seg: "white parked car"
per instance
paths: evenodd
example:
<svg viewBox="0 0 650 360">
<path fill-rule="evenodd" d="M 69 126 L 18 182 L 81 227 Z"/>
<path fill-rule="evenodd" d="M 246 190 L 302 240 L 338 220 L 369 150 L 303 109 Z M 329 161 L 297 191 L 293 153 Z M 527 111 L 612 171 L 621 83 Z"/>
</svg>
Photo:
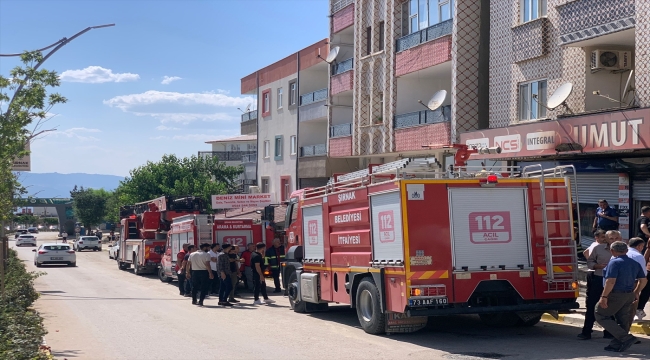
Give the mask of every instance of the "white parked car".
<svg viewBox="0 0 650 360">
<path fill-rule="evenodd" d="M 36 267 L 40 267 L 44 264 L 66 264 L 69 266 L 76 266 L 76 253 L 68 244 L 56 243 L 47 243 L 42 245 L 37 249 L 31 250 L 35 252 L 34 257 L 34 263 Z"/>
<path fill-rule="evenodd" d="M 95 236 L 81 236 L 80 238 L 75 240 L 74 243 L 75 250 L 79 252 L 85 249 L 91 249 L 94 251 L 102 251 L 102 244 L 100 240 Z"/>
<path fill-rule="evenodd" d="M 17 246 L 22 246 L 26 245 L 31 246 L 37 246 L 37 239 L 34 235 L 28 234 L 21 234 L 23 235 L 19 235 L 15 242 L 16 247 Z"/>
<path fill-rule="evenodd" d="M 117 259 L 119 255 L 119 244 L 120 243 L 116 242 L 112 245 L 108 245 L 109 249 L 108 251 L 109 255 L 109 259 Z"/>
</svg>

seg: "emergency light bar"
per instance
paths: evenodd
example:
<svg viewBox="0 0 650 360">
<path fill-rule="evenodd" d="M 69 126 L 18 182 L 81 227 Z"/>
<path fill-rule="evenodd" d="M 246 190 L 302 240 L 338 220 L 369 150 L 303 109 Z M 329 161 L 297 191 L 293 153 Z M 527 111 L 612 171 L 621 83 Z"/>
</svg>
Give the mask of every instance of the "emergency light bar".
<svg viewBox="0 0 650 360">
<path fill-rule="evenodd" d="M 484 187 L 493 187 L 498 183 L 498 179 L 497 175 L 491 174 L 493 175 L 487 175 L 489 176 L 479 179 L 479 181 L 480 185 Z"/>
</svg>

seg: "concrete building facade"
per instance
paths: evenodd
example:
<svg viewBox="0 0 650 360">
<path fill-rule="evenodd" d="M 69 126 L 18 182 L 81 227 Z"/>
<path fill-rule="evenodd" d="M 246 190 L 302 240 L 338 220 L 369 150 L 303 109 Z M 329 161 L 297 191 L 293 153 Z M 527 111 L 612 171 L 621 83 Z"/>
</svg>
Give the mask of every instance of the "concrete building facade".
<svg viewBox="0 0 650 360">
<path fill-rule="evenodd" d="M 256 170 L 257 158 L 257 137 L 254 133 L 253 135 L 242 135 L 230 138 L 209 141 L 205 142 L 212 145 L 211 151 L 199 151 L 197 156 L 207 156 L 216 157 L 228 166 L 242 166 L 244 171 L 237 180 L 238 184 L 239 192 L 248 192 L 249 187 L 257 184 Z"/>
</svg>

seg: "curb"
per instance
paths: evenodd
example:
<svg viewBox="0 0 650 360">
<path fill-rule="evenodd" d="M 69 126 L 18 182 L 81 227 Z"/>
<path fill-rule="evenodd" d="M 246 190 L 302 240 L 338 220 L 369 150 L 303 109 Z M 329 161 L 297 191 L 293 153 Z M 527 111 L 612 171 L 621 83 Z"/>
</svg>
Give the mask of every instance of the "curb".
<svg viewBox="0 0 650 360">
<path fill-rule="evenodd" d="M 559 314 L 558 319 L 556 319 L 551 315 L 544 313 L 541 320 L 548 322 L 560 323 L 564 323 L 574 325 L 582 326 L 584 322 L 584 316 L 571 314 L 569 315 L 563 314 Z M 650 321 L 644 321 L 640 322 L 634 322 L 631 326 L 630 333 L 635 334 L 646 335 L 650 335 Z"/>
</svg>

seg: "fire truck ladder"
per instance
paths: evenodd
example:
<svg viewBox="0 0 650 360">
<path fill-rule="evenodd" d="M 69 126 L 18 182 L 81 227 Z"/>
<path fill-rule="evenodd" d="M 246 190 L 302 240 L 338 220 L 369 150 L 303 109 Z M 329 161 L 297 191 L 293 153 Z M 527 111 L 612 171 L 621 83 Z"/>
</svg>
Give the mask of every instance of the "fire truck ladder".
<svg viewBox="0 0 650 360">
<path fill-rule="evenodd" d="M 578 274 L 577 262 L 576 241 L 573 229 L 572 193 L 571 188 L 573 183 L 575 190 L 576 207 L 578 203 L 577 194 L 576 172 L 573 165 L 561 166 L 544 170 L 541 164 L 525 166 L 522 171 L 523 177 L 540 179 L 540 186 L 541 208 L 543 216 L 543 223 L 544 243 L 546 258 L 546 273 L 545 280 L 548 285 L 547 293 L 574 291 L 573 286 Z M 568 202 L 547 202 L 546 193 L 547 189 L 565 189 L 568 196 Z M 559 223 L 567 225 L 570 231 L 570 236 L 549 236 L 549 226 L 554 226 Z M 568 212 L 570 219 L 549 220 L 549 212 L 563 210 Z M 555 182 L 549 184 L 545 183 L 547 178 L 564 178 L 564 184 L 560 185 Z"/>
</svg>

